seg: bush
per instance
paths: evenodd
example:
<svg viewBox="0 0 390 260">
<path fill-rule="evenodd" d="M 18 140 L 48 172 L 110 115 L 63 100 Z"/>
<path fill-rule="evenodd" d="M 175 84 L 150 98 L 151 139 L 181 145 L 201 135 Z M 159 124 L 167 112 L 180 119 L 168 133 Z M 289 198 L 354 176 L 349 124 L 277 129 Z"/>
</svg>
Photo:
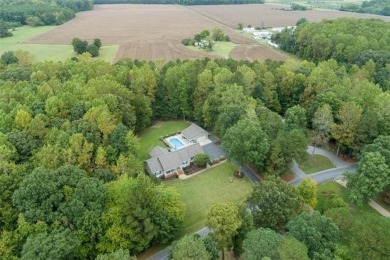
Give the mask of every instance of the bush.
<svg viewBox="0 0 390 260">
<path fill-rule="evenodd" d="M 186 46 L 187 46 L 191 45 L 192 39 L 188 38 L 186 38 L 182 40 L 182 44 Z"/>
<path fill-rule="evenodd" d="M 202 167 L 206 166 L 206 165 L 210 160 L 209 156 L 207 154 L 203 153 L 196 155 L 194 159 L 195 166 L 196 165 Z"/>
</svg>

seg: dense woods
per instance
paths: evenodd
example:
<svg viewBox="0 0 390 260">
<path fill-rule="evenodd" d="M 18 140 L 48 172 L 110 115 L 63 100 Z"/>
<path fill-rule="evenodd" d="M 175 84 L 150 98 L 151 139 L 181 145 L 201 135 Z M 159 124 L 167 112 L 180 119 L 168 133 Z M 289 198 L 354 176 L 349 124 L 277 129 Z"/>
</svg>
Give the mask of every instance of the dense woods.
<svg viewBox="0 0 390 260">
<path fill-rule="evenodd" d="M 34 1 L 28 0 L 14 1 L 0 0 L 0 21 L 15 23 L 21 25 L 39 26 L 46 25 L 59 25 L 75 17 L 75 13 L 82 11 L 90 10 L 93 8 L 93 4 L 91 0 L 63 0 L 51 1 L 47 0 L 41 1 Z"/>
<path fill-rule="evenodd" d="M 390 16 L 390 2 L 387 0 L 372 0 L 368 1 L 364 1 L 361 6 L 354 4 L 349 4 L 341 7 L 339 11 L 346 11 L 364 13 L 368 13 L 380 15 Z"/>
</svg>

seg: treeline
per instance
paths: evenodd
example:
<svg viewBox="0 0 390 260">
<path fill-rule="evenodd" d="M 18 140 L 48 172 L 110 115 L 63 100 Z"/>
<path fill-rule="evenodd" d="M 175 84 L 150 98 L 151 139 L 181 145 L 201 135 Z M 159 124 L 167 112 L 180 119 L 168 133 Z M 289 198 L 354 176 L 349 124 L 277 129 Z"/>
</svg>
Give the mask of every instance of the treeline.
<svg viewBox="0 0 390 260">
<path fill-rule="evenodd" d="M 367 13 L 381 15 L 390 16 L 390 2 L 387 0 L 373 0 L 369 1 L 364 1 L 361 6 L 355 4 L 351 4 L 340 7 L 340 11 L 345 11 L 363 13 Z"/>
<path fill-rule="evenodd" d="M 0 20 L 7 22 L 18 23 L 16 24 L 23 25 L 39 26 L 46 25 L 58 25 L 70 20 L 75 17 L 75 13 L 82 11 L 93 9 L 93 4 L 91 0 L 69 0 L 61 1 L 59 0 L 54 2 L 45 0 L 37 2 L 29 0 L 24 1 L 0 1 Z"/>
<path fill-rule="evenodd" d="M 122 4 L 126 3 L 131 4 L 172 4 L 193 5 L 216 5 L 239 4 L 262 4 L 266 1 L 262 0 L 94 0 L 95 5 L 96 4 Z"/>
<path fill-rule="evenodd" d="M 390 63 L 390 24 L 381 20 L 369 19 L 342 18 L 335 20 L 326 20 L 320 23 L 309 23 L 304 21 L 299 23 L 296 29 L 286 29 L 280 33 L 273 36 L 273 41 L 279 44 L 281 49 L 295 54 L 301 58 L 317 62 L 333 59 L 345 64 L 354 64 L 361 66 L 371 60 L 373 63 L 373 77 L 376 83 L 380 84 L 383 89 L 390 89 L 390 74 L 387 68 L 387 64 Z"/>
</svg>

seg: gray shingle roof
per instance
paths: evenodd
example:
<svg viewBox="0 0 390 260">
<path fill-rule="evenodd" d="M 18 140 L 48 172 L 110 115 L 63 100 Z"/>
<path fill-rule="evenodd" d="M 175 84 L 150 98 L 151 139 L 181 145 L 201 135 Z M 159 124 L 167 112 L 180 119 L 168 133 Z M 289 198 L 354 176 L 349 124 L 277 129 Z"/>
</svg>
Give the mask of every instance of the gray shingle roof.
<svg viewBox="0 0 390 260">
<path fill-rule="evenodd" d="M 158 172 L 162 170 L 165 172 L 172 169 L 175 169 L 181 166 L 182 162 L 191 160 L 191 157 L 204 152 L 201 146 L 197 143 L 169 153 L 156 157 L 150 159 L 146 161 L 147 166 L 149 170 L 153 173 Z"/>
<path fill-rule="evenodd" d="M 149 154 L 152 157 L 158 157 L 169 153 L 168 150 L 160 146 L 157 146 L 153 148 Z"/>
<path fill-rule="evenodd" d="M 191 125 L 182 131 L 181 132 L 182 135 L 189 140 L 192 140 L 199 137 L 204 136 L 208 136 L 208 132 L 202 128 L 195 124 L 191 124 Z"/>
</svg>

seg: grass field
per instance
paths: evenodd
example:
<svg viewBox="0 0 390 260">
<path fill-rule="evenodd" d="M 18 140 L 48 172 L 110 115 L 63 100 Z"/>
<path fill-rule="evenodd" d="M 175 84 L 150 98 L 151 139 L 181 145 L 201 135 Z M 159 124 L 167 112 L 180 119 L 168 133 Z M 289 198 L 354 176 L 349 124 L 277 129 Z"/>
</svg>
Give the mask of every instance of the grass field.
<svg viewBox="0 0 390 260">
<path fill-rule="evenodd" d="M 164 182 L 166 185 L 174 187 L 177 189 L 185 205 L 185 215 L 184 226 L 182 234 L 194 232 L 205 226 L 205 221 L 207 213 L 213 204 L 224 202 L 243 202 L 251 192 L 253 186 L 247 178 L 239 179 L 233 177 L 233 173 L 238 169 L 233 163 L 224 163 L 186 180 L 175 180 Z M 231 178 L 233 181 L 229 182 Z"/>
<path fill-rule="evenodd" d="M 334 168 L 334 166 L 332 162 L 326 157 L 321 155 L 316 154 L 314 155 L 309 155 L 309 157 L 307 161 L 299 164 L 299 166 L 306 174 L 310 174 L 318 172 L 329 169 Z"/>
<path fill-rule="evenodd" d="M 34 55 L 36 61 L 50 60 L 57 61 L 62 61 L 70 58 L 76 55 L 75 54 L 71 45 L 57 44 L 40 44 L 24 43 L 34 37 L 50 31 L 57 26 L 48 26 L 34 27 L 24 26 L 18 28 L 18 30 L 13 32 L 14 36 L 0 39 L 0 53 L 7 51 L 11 51 L 21 49 L 29 52 Z M 98 58 L 112 63 L 118 50 L 119 46 L 115 45 L 110 46 L 103 46 L 100 51 L 100 54 Z"/>
<path fill-rule="evenodd" d="M 149 153 L 153 147 L 158 145 L 165 146 L 164 143 L 159 140 L 160 137 L 178 132 L 186 128 L 191 123 L 182 121 L 167 121 L 163 122 L 159 122 L 142 132 L 139 137 L 140 139 L 140 146 L 141 148 L 140 157 L 143 161 L 149 158 Z"/>
<path fill-rule="evenodd" d="M 204 52 L 221 56 L 224 58 L 229 58 L 230 56 L 231 51 L 237 46 L 239 46 L 237 44 L 230 42 L 218 42 L 214 44 L 213 49 L 212 51 L 208 51 L 208 50 L 193 46 L 187 46 L 187 48 L 198 52 Z"/>
</svg>

